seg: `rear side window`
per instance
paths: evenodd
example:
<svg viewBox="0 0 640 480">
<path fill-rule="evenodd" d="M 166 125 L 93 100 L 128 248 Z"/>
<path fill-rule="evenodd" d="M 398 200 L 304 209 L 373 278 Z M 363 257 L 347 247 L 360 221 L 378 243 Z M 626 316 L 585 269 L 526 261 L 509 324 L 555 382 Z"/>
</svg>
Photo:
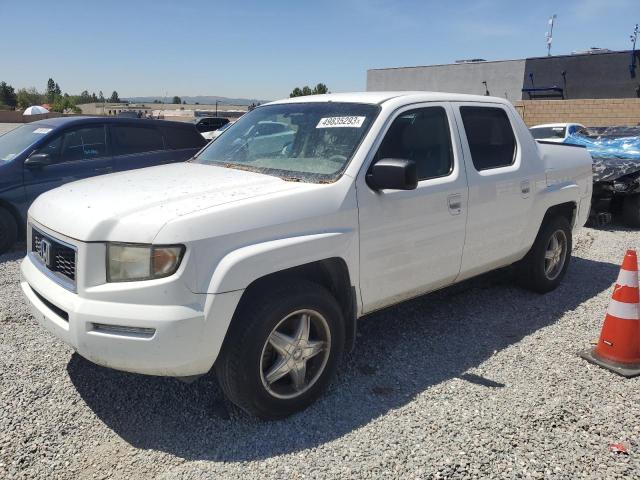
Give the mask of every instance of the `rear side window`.
<svg viewBox="0 0 640 480">
<path fill-rule="evenodd" d="M 441 107 L 427 107 L 408 111 L 401 114 L 394 120 L 386 134 L 377 154 L 377 159 L 388 158 L 411 160 L 415 161 L 419 180 L 446 176 L 452 171 L 453 165 L 452 145 L 446 111 Z"/>
<path fill-rule="evenodd" d="M 106 155 L 106 134 L 104 125 L 99 126 L 75 129 L 65 133 L 63 137 L 62 146 L 61 161 L 74 161 L 84 159 L 98 158 Z"/>
<path fill-rule="evenodd" d="M 159 126 L 165 138 L 167 144 L 167 148 L 174 150 L 181 149 L 191 149 L 203 147 L 207 142 L 195 128 L 178 128 L 167 126 Z"/>
<path fill-rule="evenodd" d="M 506 113 L 503 109 L 487 107 L 474 107 L 462 106 L 460 111 L 469 146 L 474 167 L 479 171 L 512 165 L 515 159 L 516 143 L 514 133 Z"/>
<path fill-rule="evenodd" d="M 111 128 L 114 152 L 115 155 L 122 155 L 140 153 L 160 150 L 164 150 L 164 143 L 163 138 L 160 132 L 152 127 L 125 126 L 113 125 Z"/>
</svg>

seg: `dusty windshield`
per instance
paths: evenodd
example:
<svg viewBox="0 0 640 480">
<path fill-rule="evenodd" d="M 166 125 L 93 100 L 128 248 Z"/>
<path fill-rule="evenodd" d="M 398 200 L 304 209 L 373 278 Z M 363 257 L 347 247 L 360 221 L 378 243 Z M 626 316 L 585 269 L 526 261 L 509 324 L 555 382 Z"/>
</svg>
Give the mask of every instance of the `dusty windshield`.
<svg viewBox="0 0 640 480">
<path fill-rule="evenodd" d="M 195 158 L 193 162 L 250 170 L 277 176 L 287 179 L 312 182 L 334 181 L 341 175 L 379 111 L 379 106 L 364 104 L 327 102 L 323 103 L 299 103 L 272 105 L 260 107 L 242 117 Z"/>
<path fill-rule="evenodd" d="M 5 134 L 0 136 L 0 162 L 5 161 L 10 161 L 28 148 L 34 143 L 52 130 L 51 128 L 35 124 L 21 126 L 12 130 Z"/>
</svg>

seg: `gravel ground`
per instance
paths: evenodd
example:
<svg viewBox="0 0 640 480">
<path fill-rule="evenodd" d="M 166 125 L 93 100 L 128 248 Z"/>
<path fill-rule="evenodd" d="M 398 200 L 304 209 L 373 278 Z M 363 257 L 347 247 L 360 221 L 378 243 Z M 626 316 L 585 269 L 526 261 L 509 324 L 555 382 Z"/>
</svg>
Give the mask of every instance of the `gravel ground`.
<svg viewBox="0 0 640 480">
<path fill-rule="evenodd" d="M 260 422 L 244 416 L 225 403 L 212 375 L 188 385 L 175 380 L 126 374 L 91 365 L 40 328 L 28 313 L 18 288 L 20 250 L 0 257 L 0 478 L 108 478 L 125 479 L 302 478 L 640 478 L 640 379 L 627 380 L 591 365 L 575 354 L 597 338 L 620 263 L 626 248 L 640 249 L 639 233 L 618 228 L 607 230 L 584 229 L 575 240 L 575 254 L 563 286 L 544 297 L 515 288 L 506 272 L 490 274 L 372 316 L 361 323 L 357 349 L 344 361 L 344 368 L 327 395 L 303 413 L 281 422 Z M 607 446 L 614 442 L 624 442 L 630 455 L 610 453 Z"/>
</svg>

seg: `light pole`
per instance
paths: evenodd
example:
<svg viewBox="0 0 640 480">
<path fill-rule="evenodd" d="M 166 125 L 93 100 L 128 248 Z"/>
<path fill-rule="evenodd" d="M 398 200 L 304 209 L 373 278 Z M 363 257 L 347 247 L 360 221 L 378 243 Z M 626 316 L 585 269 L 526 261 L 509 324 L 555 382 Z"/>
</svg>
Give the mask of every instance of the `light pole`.
<svg viewBox="0 0 640 480">
<path fill-rule="evenodd" d="M 554 23 L 558 15 L 554 14 L 549 18 L 548 24 L 549 26 L 549 30 L 546 34 L 547 51 L 548 51 L 547 55 L 551 57 L 551 49 L 553 37 L 553 33 Z"/>
<path fill-rule="evenodd" d="M 218 114 L 218 106 L 219 100 L 216 100 L 215 103 L 215 115 L 217 118 Z"/>
</svg>

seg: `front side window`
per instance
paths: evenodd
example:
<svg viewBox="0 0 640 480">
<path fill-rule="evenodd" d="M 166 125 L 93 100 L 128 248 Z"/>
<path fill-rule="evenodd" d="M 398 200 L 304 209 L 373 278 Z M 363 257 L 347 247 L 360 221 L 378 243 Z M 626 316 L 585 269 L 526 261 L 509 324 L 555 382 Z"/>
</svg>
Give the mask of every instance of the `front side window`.
<svg viewBox="0 0 640 480">
<path fill-rule="evenodd" d="M 115 125 L 111 127 L 114 152 L 115 155 L 125 155 L 132 154 L 155 151 L 164 149 L 164 142 L 161 133 L 153 127 L 144 127 Z"/>
<path fill-rule="evenodd" d="M 516 141 L 514 133 L 506 113 L 503 109 L 492 107 L 478 107 L 462 106 L 460 111 L 467 138 L 474 167 L 479 171 L 512 165 L 515 161 Z"/>
<path fill-rule="evenodd" d="M 74 161 L 84 159 L 98 158 L 106 155 L 106 137 L 105 126 L 100 126 L 81 128 L 69 131 L 64 134 L 62 142 L 62 149 L 60 161 Z"/>
<path fill-rule="evenodd" d="M 394 120 L 386 134 L 376 156 L 376 160 L 387 158 L 410 160 L 415 161 L 419 180 L 441 177 L 449 174 L 453 167 L 453 153 L 449 126 L 445 109 L 441 107 L 429 107 L 411 110 L 401 114 Z"/>
<path fill-rule="evenodd" d="M 379 112 L 378 105 L 334 102 L 310 102 L 269 105 L 260 107 L 244 115 L 198 155 L 193 162 L 254 171 L 296 181 L 321 182 L 335 181 L 342 173 Z"/>
</svg>

